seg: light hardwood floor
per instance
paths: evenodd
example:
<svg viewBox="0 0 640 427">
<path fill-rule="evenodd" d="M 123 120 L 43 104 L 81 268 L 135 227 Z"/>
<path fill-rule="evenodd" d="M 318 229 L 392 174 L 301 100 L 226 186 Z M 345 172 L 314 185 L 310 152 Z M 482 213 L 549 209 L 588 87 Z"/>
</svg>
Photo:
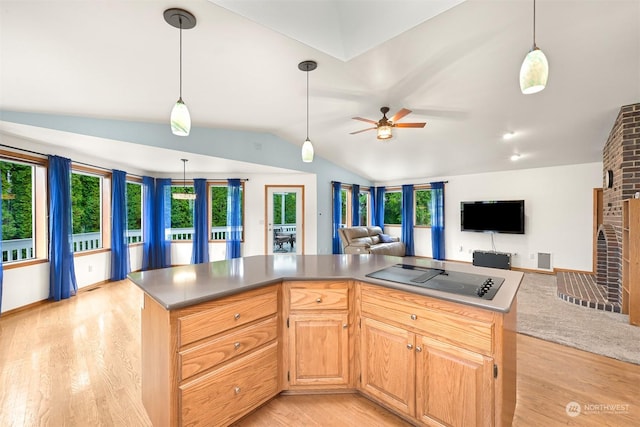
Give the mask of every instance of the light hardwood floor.
<svg viewBox="0 0 640 427">
<path fill-rule="evenodd" d="M 149 426 L 150 422 L 142 405 L 140 394 L 140 315 L 141 291 L 127 280 L 108 284 L 91 291 L 80 292 L 76 297 L 57 303 L 49 303 L 0 318 L 0 426 Z M 640 419 L 640 366 L 621 362 L 526 336 L 518 335 L 518 398 L 514 426 L 566 425 L 579 426 L 637 426 Z M 315 396 L 279 396 L 236 424 L 239 427 L 282 426 L 403 426 L 408 424 L 358 395 Z M 581 413 L 573 418 L 567 415 L 566 407 L 571 401 L 580 404 Z"/>
</svg>

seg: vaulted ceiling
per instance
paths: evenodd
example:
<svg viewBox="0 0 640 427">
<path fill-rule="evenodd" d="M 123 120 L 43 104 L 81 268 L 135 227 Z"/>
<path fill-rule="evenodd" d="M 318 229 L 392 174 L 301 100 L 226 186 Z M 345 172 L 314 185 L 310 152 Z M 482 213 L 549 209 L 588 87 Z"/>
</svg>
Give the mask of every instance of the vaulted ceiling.
<svg viewBox="0 0 640 427">
<path fill-rule="evenodd" d="M 309 133 L 317 155 L 375 182 L 601 161 L 602 149 L 620 106 L 640 102 L 640 0 L 539 0 L 536 6 L 536 41 L 551 63 L 548 87 L 537 95 L 521 95 L 518 82 L 519 66 L 532 44 L 533 2 L 528 0 L 436 0 L 432 1 L 376 0 L 292 1 L 191 0 L 178 2 L 133 0 L 93 1 L 0 1 L 0 110 L 53 114 L 167 124 L 170 111 L 178 96 L 178 30 L 166 24 L 161 13 L 170 6 L 187 9 L 197 17 L 197 27 L 183 32 L 183 96 L 196 127 L 269 132 L 299 147 L 306 135 L 306 75 L 296 67 L 301 60 L 314 59 L 319 67 L 309 75 Z M 0 121 L 0 131 L 56 145 L 72 145 L 74 151 L 93 150 L 90 154 L 118 161 L 128 142 L 125 134 L 111 145 L 84 144 L 84 135 L 56 136 L 54 132 Z M 379 120 L 381 106 L 389 106 L 392 113 L 404 107 L 414 111 L 401 121 L 427 121 L 425 129 L 396 129 L 390 142 L 377 141 L 374 131 L 350 134 L 369 125 L 351 119 L 356 116 Z M 163 172 L 180 172 L 182 165 L 163 150 L 139 146 L 141 169 Z M 226 166 L 240 172 L 257 167 L 239 162 Z M 188 152 L 188 137 L 174 150 Z M 509 160 L 513 153 L 521 154 L 518 162 Z M 501 136 L 512 131 L 509 141 Z"/>
</svg>

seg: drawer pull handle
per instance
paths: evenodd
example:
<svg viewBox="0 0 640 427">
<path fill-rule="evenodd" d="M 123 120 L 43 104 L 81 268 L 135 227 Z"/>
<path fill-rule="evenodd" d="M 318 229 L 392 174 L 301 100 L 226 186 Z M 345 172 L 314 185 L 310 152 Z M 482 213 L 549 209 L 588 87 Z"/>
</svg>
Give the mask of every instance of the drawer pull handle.
<svg viewBox="0 0 640 427">
<path fill-rule="evenodd" d="M 411 320 L 417 320 L 417 315 L 415 314 L 411 314 L 410 316 Z"/>
<path fill-rule="evenodd" d="M 347 329 L 348 328 L 348 324 L 346 323 L 343 324 L 343 329 Z"/>
<path fill-rule="evenodd" d="M 321 303 L 322 301 L 322 299 L 321 298 L 317 298 L 316 301 L 317 303 Z"/>
<path fill-rule="evenodd" d="M 407 343 L 407 349 L 411 350 L 412 348 L 413 350 L 413 345 L 409 343 L 408 345 Z"/>
<path fill-rule="evenodd" d="M 422 351 L 422 347 L 420 346 L 416 346 L 416 352 L 420 352 Z"/>
<path fill-rule="evenodd" d="M 237 386 L 234 389 L 234 391 L 236 395 L 240 393 L 241 392 L 241 388 Z"/>
<path fill-rule="evenodd" d="M 236 313 L 235 315 L 234 313 L 234 319 L 237 320 L 240 318 L 240 313 Z"/>
<path fill-rule="evenodd" d="M 238 350 L 239 349 L 241 345 L 240 342 L 235 342 L 234 345 L 235 350 Z"/>
</svg>

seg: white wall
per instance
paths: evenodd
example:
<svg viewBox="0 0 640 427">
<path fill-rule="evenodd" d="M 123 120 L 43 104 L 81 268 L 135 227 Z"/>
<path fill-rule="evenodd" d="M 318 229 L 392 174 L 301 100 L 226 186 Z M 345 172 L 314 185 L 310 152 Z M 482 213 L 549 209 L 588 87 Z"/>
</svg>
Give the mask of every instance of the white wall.
<svg viewBox="0 0 640 427">
<path fill-rule="evenodd" d="M 447 259 L 471 262 L 473 250 L 492 250 L 491 234 L 460 231 L 460 202 L 465 201 L 525 199 L 525 235 L 494 234 L 495 251 L 513 253 L 512 262 L 513 267 L 537 269 L 537 252 L 551 253 L 552 268 L 588 271 L 592 270 L 593 189 L 602 186 L 602 162 L 585 164 L 498 172 L 418 180 L 413 183 L 421 183 L 439 180 L 449 181 L 445 186 L 445 255 Z M 432 256 L 430 230 L 420 229 L 414 233 L 415 251 L 418 256 Z M 381 185 L 396 185 L 399 183 L 387 183 Z M 390 233 L 394 234 L 395 226 Z"/>
</svg>

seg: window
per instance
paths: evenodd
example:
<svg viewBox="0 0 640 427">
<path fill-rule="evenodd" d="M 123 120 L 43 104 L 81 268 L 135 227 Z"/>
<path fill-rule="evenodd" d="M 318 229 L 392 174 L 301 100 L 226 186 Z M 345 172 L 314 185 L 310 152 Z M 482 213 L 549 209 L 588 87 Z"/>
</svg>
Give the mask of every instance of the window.
<svg viewBox="0 0 640 427">
<path fill-rule="evenodd" d="M 72 176 L 71 189 L 72 209 L 73 251 L 79 252 L 98 249 L 103 247 L 102 236 L 102 177 L 94 175 L 73 171 Z"/>
<path fill-rule="evenodd" d="M 359 194 L 359 219 L 360 219 L 359 223 L 361 226 L 365 226 L 369 224 L 368 220 L 369 212 L 368 206 L 369 202 L 369 198 L 370 194 L 368 190 L 361 190 Z"/>
<path fill-rule="evenodd" d="M 402 211 L 402 195 L 401 191 L 395 190 L 390 191 L 386 190 L 384 197 L 385 200 L 384 205 L 384 225 L 401 225 Z"/>
<path fill-rule="evenodd" d="M 432 193 L 430 189 L 414 189 L 415 215 L 415 220 L 414 222 L 415 226 L 420 226 L 431 227 L 431 214 L 430 210 L 431 196 Z"/>
<path fill-rule="evenodd" d="M 341 223 L 340 227 L 348 227 L 352 225 L 351 216 L 351 187 L 342 187 L 341 190 Z"/>
<path fill-rule="evenodd" d="M 227 216 L 228 188 L 227 184 L 218 183 L 210 185 L 211 215 L 211 232 L 210 239 L 216 241 L 225 241 L 227 229 Z M 244 224 L 244 185 L 240 187 L 241 207 L 241 223 Z M 281 199 L 275 197 L 282 197 L 281 193 L 274 195 L 274 209 L 281 209 Z M 295 198 L 293 198 L 293 223 L 295 223 Z M 285 203 L 291 204 L 291 197 L 285 197 Z M 277 217 L 274 211 L 274 221 L 282 217 L 279 212 Z M 290 216 L 291 212 L 285 209 L 285 214 Z M 285 220 L 290 218 L 285 216 Z"/>
<path fill-rule="evenodd" d="M 171 240 L 192 240 L 194 232 L 194 210 L 195 200 L 179 199 L 174 199 L 172 196 L 171 201 Z M 195 194 L 194 186 L 188 186 L 180 185 L 178 186 L 171 186 L 171 194 L 180 193 Z"/>
<path fill-rule="evenodd" d="M 33 196 L 34 166 L 17 162 L 1 160 L 0 167 L 2 179 L 2 262 L 20 261 L 35 258 L 34 227 L 34 205 Z"/>
<path fill-rule="evenodd" d="M 127 241 L 129 244 L 142 242 L 143 238 L 142 229 L 142 187 L 141 183 L 133 182 L 126 182 L 127 200 Z"/>
</svg>

